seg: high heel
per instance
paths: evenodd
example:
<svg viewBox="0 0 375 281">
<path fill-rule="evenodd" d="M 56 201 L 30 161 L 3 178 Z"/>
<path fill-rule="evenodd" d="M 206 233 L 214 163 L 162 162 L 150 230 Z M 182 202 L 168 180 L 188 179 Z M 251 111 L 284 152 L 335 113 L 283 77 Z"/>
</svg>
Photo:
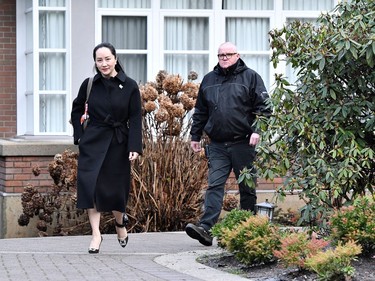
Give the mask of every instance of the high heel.
<svg viewBox="0 0 375 281">
<path fill-rule="evenodd" d="M 129 217 L 125 214 L 123 214 L 123 217 L 122 224 L 119 224 L 115 219 L 115 223 L 116 227 L 121 228 L 125 228 L 129 221 L 128 218 Z M 128 238 L 128 234 L 125 238 L 119 238 L 118 236 L 118 241 L 121 247 L 125 248 L 128 242 L 129 236 Z"/>
<path fill-rule="evenodd" d="M 103 240 L 103 238 L 101 235 L 101 240 L 98 248 L 90 248 L 88 249 L 88 253 L 92 254 L 96 254 L 99 253 L 100 247 Z"/>
<path fill-rule="evenodd" d="M 118 241 L 121 247 L 125 248 L 128 242 L 128 238 L 130 237 L 126 236 L 126 238 L 122 239 L 118 238 Z"/>
</svg>

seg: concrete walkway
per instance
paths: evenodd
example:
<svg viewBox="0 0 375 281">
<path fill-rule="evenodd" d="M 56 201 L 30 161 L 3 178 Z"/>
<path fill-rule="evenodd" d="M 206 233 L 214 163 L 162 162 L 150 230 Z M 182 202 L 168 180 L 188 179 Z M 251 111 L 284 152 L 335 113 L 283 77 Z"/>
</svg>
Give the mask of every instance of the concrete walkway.
<svg viewBox="0 0 375 281">
<path fill-rule="evenodd" d="M 168 280 L 172 281 L 187 280 L 191 281 L 200 280 L 231 281 L 250 280 L 236 275 L 219 271 L 196 262 L 198 256 L 214 254 L 221 251 L 217 246 L 205 247 L 197 241 L 190 238 L 183 232 L 161 232 L 156 233 L 149 233 L 129 234 L 129 243 L 125 249 L 120 247 L 115 234 L 103 235 L 104 239 L 99 254 L 88 254 L 87 249 L 90 242 L 90 236 L 78 236 L 30 238 L 0 239 L 0 281 L 24 281 L 28 280 L 32 281 L 49 280 L 58 281 L 62 280 L 77 281 L 89 280 L 112 281 L 122 280 L 135 281 L 141 280 L 150 281 Z"/>
</svg>

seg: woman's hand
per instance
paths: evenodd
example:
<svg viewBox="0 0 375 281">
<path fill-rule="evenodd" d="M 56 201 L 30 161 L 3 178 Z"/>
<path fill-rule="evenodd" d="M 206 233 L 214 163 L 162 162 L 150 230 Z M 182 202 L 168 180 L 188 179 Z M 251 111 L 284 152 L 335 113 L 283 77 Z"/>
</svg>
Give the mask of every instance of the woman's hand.
<svg viewBox="0 0 375 281">
<path fill-rule="evenodd" d="M 129 160 L 132 161 L 138 158 L 139 154 L 136 152 L 130 152 L 129 155 Z"/>
</svg>

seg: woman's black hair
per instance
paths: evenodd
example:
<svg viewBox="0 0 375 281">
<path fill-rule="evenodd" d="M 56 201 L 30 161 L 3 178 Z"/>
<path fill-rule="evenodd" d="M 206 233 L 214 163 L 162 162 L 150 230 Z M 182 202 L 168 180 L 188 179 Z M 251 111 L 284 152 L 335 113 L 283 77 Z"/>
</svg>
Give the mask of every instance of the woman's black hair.
<svg viewBox="0 0 375 281">
<path fill-rule="evenodd" d="M 117 62 L 115 66 L 115 69 L 117 72 L 122 71 L 124 72 L 124 70 L 122 66 L 120 61 L 118 60 L 115 47 L 111 44 L 107 42 L 103 42 L 99 44 L 93 49 L 93 58 L 95 62 L 96 60 L 96 51 L 100 48 L 108 48 L 117 60 Z M 99 73 L 100 73 L 99 69 L 96 67 L 96 63 L 95 65 L 95 68 L 98 74 Z"/>
</svg>

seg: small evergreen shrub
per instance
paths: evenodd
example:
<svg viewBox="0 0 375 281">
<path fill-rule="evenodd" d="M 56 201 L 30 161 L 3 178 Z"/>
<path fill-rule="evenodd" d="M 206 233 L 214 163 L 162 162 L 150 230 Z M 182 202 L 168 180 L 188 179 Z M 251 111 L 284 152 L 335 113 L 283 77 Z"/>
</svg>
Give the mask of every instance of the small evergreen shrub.
<svg viewBox="0 0 375 281">
<path fill-rule="evenodd" d="M 352 240 L 356 241 L 362 247 L 364 255 L 371 255 L 375 250 L 375 201 L 373 196 L 365 196 L 363 197 L 359 197 L 354 200 L 353 205 L 336 210 L 330 219 L 331 235 L 332 240 L 336 244 L 340 241 L 346 242 Z"/>
<path fill-rule="evenodd" d="M 305 265 L 306 269 L 316 272 L 318 276 L 320 281 L 341 280 L 348 280 L 348 277 L 354 276 L 355 270 L 351 265 L 351 261 L 355 259 L 355 257 L 361 253 L 361 246 L 356 244 L 354 241 L 348 241 L 345 245 L 341 245 L 341 243 L 334 249 L 330 249 L 324 252 L 319 252 L 316 254 L 309 257 L 305 260 Z"/>
<path fill-rule="evenodd" d="M 273 252 L 275 256 L 279 259 L 281 263 L 284 267 L 295 266 L 303 268 L 305 263 L 305 259 L 309 256 L 314 255 L 319 251 L 320 251 L 330 243 L 324 240 L 318 239 L 314 237 L 310 237 L 306 232 L 296 232 L 294 233 L 289 233 L 280 239 L 280 243 L 281 241 L 280 249 Z"/>
<path fill-rule="evenodd" d="M 227 230 L 231 231 L 234 227 L 236 227 L 242 222 L 247 220 L 252 214 L 250 211 L 237 209 L 233 209 L 225 215 L 225 216 L 221 221 L 217 223 L 211 228 L 211 232 L 212 236 L 216 237 L 218 242 L 218 245 L 223 248 L 225 247 L 223 243 L 222 242 L 224 232 Z"/>
<path fill-rule="evenodd" d="M 279 243 L 280 237 L 277 227 L 269 223 L 269 220 L 266 216 L 250 216 L 247 220 L 240 223 L 231 230 L 227 228 L 223 230 L 223 237 L 221 241 L 224 246 L 228 251 L 233 253 L 237 260 L 248 265 L 267 263 L 274 261 L 273 250 L 279 248 L 280 242 Z"/>
</svg>

